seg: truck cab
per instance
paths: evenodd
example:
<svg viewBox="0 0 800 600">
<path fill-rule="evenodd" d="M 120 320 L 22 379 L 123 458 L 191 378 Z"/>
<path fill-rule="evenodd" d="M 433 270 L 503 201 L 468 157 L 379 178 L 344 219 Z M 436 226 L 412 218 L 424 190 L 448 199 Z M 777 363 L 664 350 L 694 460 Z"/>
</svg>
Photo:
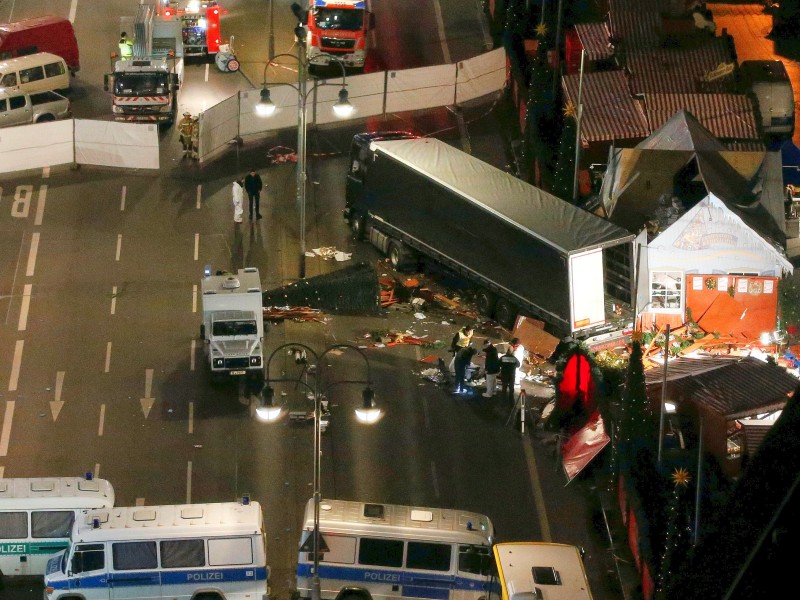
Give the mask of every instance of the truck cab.
<svg viewBox="0 0 800 600">
<path fill-rule="evenodd" d="M 116 120 L 125 121 L 156 122 L 161 125 L 168 126 L 174 123 L 177 113 L 177 92 L 180 88 L 183 68 L 182 59 L 178 59 L 174 57 L 136 58 L 129 60 L 119 60 L 114 63 L 114 72 L 105 76 L 104 89 L 112 92 L 112 111 Z"/>
<path fill-rule="evenodd" d="M 368 0 L 309 0 L 309 8 L 307 12 L 307 35 L 306 48 L 308 63 L 313 66 L 326 66 L 332 61 L 331 57 L 337 59 L 347 68 L 364 69 L 368 47 L 368 33 L 374 26 L 374 17 Z"/>
<path fill-rule="evenodd" d="M 202 295 L 203 323 L 200 328 L 200 336 L 204 341 L 212 379 L 218 379 L 224 376 L 247 376 L 263 378 L 263 342 L 264 336 L 262 290 L 258 269 L 250 267 L 238 271 L 236 275 L 224 271 L 211 275 L 211 269 L 207 268 L 201 283 Z"/>
</svg>

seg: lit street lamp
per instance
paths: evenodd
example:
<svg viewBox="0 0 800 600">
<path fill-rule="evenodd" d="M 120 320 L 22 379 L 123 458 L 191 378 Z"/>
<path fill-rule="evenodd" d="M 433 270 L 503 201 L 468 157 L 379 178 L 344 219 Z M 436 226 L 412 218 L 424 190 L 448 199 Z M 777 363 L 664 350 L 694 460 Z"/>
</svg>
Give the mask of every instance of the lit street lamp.
<svg viewBox="0 0 800 600">
<path fill-rule="evenodd" d="M 256 410 L 256 415 L 260 420 L 274 422 L 283 415 L 283 407 L 275 402 L 275 393 L 271 383 L 284 382 L 298 384 L 305 388 L 307 397 L 313 399 L 314 443 L 313 481 L 314 523 L 313 534 L 313 570 L 311 586 L 311 600 L 321 600 L 321 587 L 319 574 L 321 475 L 321 439 L 323 407 L 327 392 L 335 385 L 346 384 L 363 384 L 362 403 L 355 411 L 356 418 L 360 423 L 371 424 L 375 423 L 382 417 L 382 410 L 376 406 L 372 387 L 370 365 L 367 357 L 361 349 L 349 344 L 335 344 L 328 347 L 319 354 L 306 345 L 297 343 L 288 343 L 280 345 L 272 352 L 266 364 L 266 375 L 265 386 Z M 322 359 L 333 350 L 354 350 L 364 359 L 367 369 L 367 380 L 336 380 L 321 388 L 320 378 L 322 369 Z M 273 357 L 286 347 L 296 364 L 304 366 L 301 374 L 296 378 L 283 377 L 274 379 L 270 377 L 270 367 Z M 303 374 L 313 376 L 313 387 L 301 379 Z M 308 355 L 313 356 L 313 363 L 308 362 Z"/>
<path fill-rule="evenodd" d="M 298 130 L 297 153 L 297 201 L 300 213 L 300 251 L 299 278 L 305 278 L 305 226 L 307 166 L 306 155 L 307 118 L 306 107 L 309 94 L 319 86 L 337 85 L 315 80 L 310 90 L 307 90 L 307 79 L 306 74 L 308 66 L 305 50 L 306 29 L 301 23 L 294 29 L 297 40 L 298 54 L 282 53 L 270 58 L 264 68 L 262 88 L 260 99 L 256 106 L 256 113 L 260 116 L 271 116 L 276 108 L 271 99 L 266 77 L 268 67 L 274 63 L 277 58 L 285 56 L 294 58 L 298 63 L 298 84 L 278 83 L 271 85 L 288 85 L 298 92 Z M 342 119 L 348 117 L 355 111 L 348 99 L 348 93 L 346 89 L 346 71 L 343 63 L 331 55 L 330 61 L 339 65 L 342 71 L 342 82 L 338 100 L 333 107 L 334 114 Z"/>
</svg>

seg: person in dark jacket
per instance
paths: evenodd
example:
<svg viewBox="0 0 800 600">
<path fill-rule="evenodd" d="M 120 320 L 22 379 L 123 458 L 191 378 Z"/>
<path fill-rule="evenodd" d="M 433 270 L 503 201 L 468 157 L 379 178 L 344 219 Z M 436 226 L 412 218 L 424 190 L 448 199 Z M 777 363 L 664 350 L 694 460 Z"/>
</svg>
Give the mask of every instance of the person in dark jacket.
<svg viewBox="0 0 800 600">
<path fill-rule="evenodd" d="M 482 397 L 488 398 L 492 398 L 496 391 L 496 384 L 497 376 L 500 370 L 500 364 L 498 350 L 496 346 L 489 339 L 485 339 L 483 347 L 483 351 L 485 358 L 486 390 Z"/>
<path fill-rule="evenodd" d="M 460 349 L 456 352 L 454 365 L 455 371 L 455 386 L 454 393 L 459 394 L 464 394 L 469 392 L 465 382 L 467 369 L 471 362 L 472 357 L 477 353 L 476 349 L 471 345 Z"/>
<path fill-rule="evenodd" d="M 263 217 L 260 213 L 260 193 L 263 187 L 263 183 L 261 177 L 257 173 L 255 169 L 251 169 L 249 173 L 245 178 L 244 183 L 244 187 L 249 199 L 249 218 L 252 222 L 254 218 L 254 214 L 256 219 L 260 219 Z"/>
<path fill-rule="evenodd" d="M 514 400 L 514 392 L 517 369 L 521 364 L 514 354 L 513 346 L 509 346 L 504 354 L 499 358 L 500 366 L 500 370 L 499 375 L 502 386 L 501 399 L 508 399 L 513 406 Z"/>
</svg>

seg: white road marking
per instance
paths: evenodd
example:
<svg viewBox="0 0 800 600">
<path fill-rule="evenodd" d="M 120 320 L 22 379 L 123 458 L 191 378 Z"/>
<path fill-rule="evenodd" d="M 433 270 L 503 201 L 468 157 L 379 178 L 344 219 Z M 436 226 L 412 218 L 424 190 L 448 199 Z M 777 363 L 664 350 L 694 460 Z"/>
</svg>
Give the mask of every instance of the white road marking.
<svg viewBox="0 0 800 600">
<path fill-rule="evenodd" d="M 47 190 L 47 185 L 42 185 L 39 192 L 39 196 L 34 224 L 39 227 L 42 223 L 45 206 Z"/>
<path fill-rule="evenodd" d="M 27 320 L 29 311 L 31 296 L 32 284 L 25 284 L 23 294 L 18 324 L 18 331 L 25 331 L 27 326 Z"/>
<path fill-rule="evenodd" d="M 145 498 L 141 497 L 140 498 L 136 498 L 135 502 L 135 506 L 144 506 L 145 504 Z"/>
<path fill-rule="evenodd" d="M 116 261 L 120 261 L 121 251 L 122 238 L 122 234 L 118 234 L 117 241 L 116 249 L 115 258 Z"/>
<path fill-rule="evenodd" d="M 99 478 L 100 474 L 100 464 L 96 462 L 95 467 L 93 473 L 93 477 L 95 478 Z"/>
<path fill-rule="evenodd" d="M 28 261 L 26 269 L 26 276 L 30 277 L 34 275 L 39 242 L 40 238 L 40 232 L 33 232 L 31 239 L 31 244 L 28 256 Z"/>
<path fill-rule="evenodd" d="M 15 346 L 11 372 L 9 383 L 8 391 L 16 391 L 17 389 L 22 357 L 24 345 L 24 340 L 17 340 Z"/>
<path fill-rule="evenodd" d="M 15 408 L 15 401 L 7 401 L 6 406 L 2 430 L 0 433 L 0 456 L 5 456 L 7 455 L 10 438 L 11 427 Z"/>
<path fill-rule="evenodd" d="M 191 500 L 192 470 L 192 461 L 188 461 L 187 472 L 187 476 L 186 481 L 187 485 L 186 504 L 191 504 Z"/>
<path fill-rule="evenodd" d="M 0 479 L 3 479 L 4 477 L 4 466 L 0 466 Z"/>
<path fill-rule="evenodd" d="M 439 34 L 439 39 L 441 44 L 443 56 L 444 57 L 443 64 L 451 64 L 451 60 L 445 32 L 441 8 L 439 0 L 434 1 L 434 8 L 436 15 L 437 26 Z"/>
<path fill-rule="evenodd" d="M 63 388 L 63 384 L 65 373 L 64 371 L 58 371 L 56 380 L 54 400 L 50 402 L 52 416 L 54 422 L 57 420 L 64 403 L 61 399 L 61 396 Z"/>
<path fill-rule="evenodd" d="M 202 185 L 198 184 L 196 192 L 196 208 L 199 209 L 201 208 L 202 190 Z"/>
<path fill-rule="evenodd" d="M 99 421 L 98 436 L 102 437 L 103 436 L 104 428 L 105 406 L 105 404 L 101 404 L 100 409 L 100 416 Z"/>
<path fill-rule="evenodd" d="M 111 315 L 115 315 L 116 300 L 117 294 L 117 290 L 118 290 L 117 286 L 112 286 L 112 297 L 111 302 L 110 313 Z"/>
<path fill-rule="evenodd" d="M 49 166 L 45 166 L 43 169 L 42 174 L 42 178 L 45 179 L 49 178 L 50 174 L 50 168 Z"/>
<path fill-rule="evenodd" d="M 196 232 L 195 236 L 194 251 L 194 260 L 197 261 L 199 256 L 199 240 L 200 234 Z"/>
<path fill-rule="evenodd" d="M 73 24 L 76 16 L 77 6 L 78 0 L 71 0 L 71 4 L 69 16 L 69 21 Z"/>
<path fill-rule="evenodd" d="M 197 311 L 198 286 L 195 284 L 193 285 L 192 306 L 192 313 L 196 313 Z"/>
<path fill-rule="evenodd" d="M 209 63 L 207 63 L 205 64 L 205 68 L 204 81 L 207 82 L 208 82 L 209 72 Z"/>
<path fill-rule="evenodd" d="M 110 372 L 110 364 L 112 348 L 112 341 L 107 342 L 107 347 L 105 361 L 104 372 L 106 373 Z"/>
<path fill-rule="evenodd" d="M 124 211 L 125 209 L 126 195 L 127 191 L 127 187 L 126 186 L 122 186 L 121 194 L 120 207 L 120 211 Z"/>
<path fill-rule="evenodd" d="M 433 486 L 434 492 L 437 498 L 440 496 L 438 481 L 436 470 L 435 462 L 431 461 L 431 478 Z"/>
<path fill-rule="evenodd" d="M 194 406 L 192 401 L 189 402 L 188 423 L 188 432 L 189 434 L 193 434 L 193 422 Z"/>
<path fill-rule="evenodd" d="M 147 419 L 154 403 L 155 398 L 151 397 L 153 376 L 153 369 L 146 369 L 145 392 L 144 398 L 140 399 L 140 402 L 145 419 Z"/>
<path fill-rule="evenodd" d="M 195 364 L 196 344 L 196 340 L 192 339 L 191 343 L 190 356 L 190 371 L 194 371 L 195 369 Z"/>
</svg>

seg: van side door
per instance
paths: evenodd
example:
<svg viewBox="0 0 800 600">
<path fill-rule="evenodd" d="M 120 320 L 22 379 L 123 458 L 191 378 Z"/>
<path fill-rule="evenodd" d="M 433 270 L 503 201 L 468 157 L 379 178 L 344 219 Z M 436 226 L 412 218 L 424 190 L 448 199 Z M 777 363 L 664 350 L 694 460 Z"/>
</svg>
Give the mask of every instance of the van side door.
<svg viewBox="0 0 800 600">
<path fill-rule="evenodd" d="M 31 515 L 31 540 L 29 546 L 30 552 L 29 561 L 32 574 L 42 574 L 46 572 L 47 562 L 52 554 L 55 554 L 67 548 L 70 535 L 75 516 L 74 510 L 32 510 Z M 11 97 L 12 101 L 18 97 Z"/>
<path fill-rule="evenodd" d="M 108 582 L 111 600 L 158 599 L 162 598 L 161 587 L 161 573 L 158 566 L 157 541 L 153 540 L 140 541 L 118 542 L 111 543 L 111 563 L 109 570 Z"/>
<path fill-rule="evenodd" d="M 87 543 L 85 544 L 77 544 L 71 558 L 68 571 L 69 579 L 69 586 L 71 591 L 77 592 L 86 597 L 90 597 L 94 600 L 101 600 L 109 597 L 106 562 L 105 543 Z"/>
<path fill-rule="evenodd" d="M 8 104 L 9 108 L 8 113 L 7 125 L 17 125 L 28 124 L 32 122 L 32 106 L 26 95 L 20 95 L 16 96 L 12 96 L 8 98 Z"/>
<path fill-rule="evenodd" d="M 28 557 L 29 553 L 28 512 L 24 510 L 0 512 L 0 569 L 5 575 L 12 576 L 30 575 Z M 0 105 L 6 100 L 0 100 Z"/>
</svg>

